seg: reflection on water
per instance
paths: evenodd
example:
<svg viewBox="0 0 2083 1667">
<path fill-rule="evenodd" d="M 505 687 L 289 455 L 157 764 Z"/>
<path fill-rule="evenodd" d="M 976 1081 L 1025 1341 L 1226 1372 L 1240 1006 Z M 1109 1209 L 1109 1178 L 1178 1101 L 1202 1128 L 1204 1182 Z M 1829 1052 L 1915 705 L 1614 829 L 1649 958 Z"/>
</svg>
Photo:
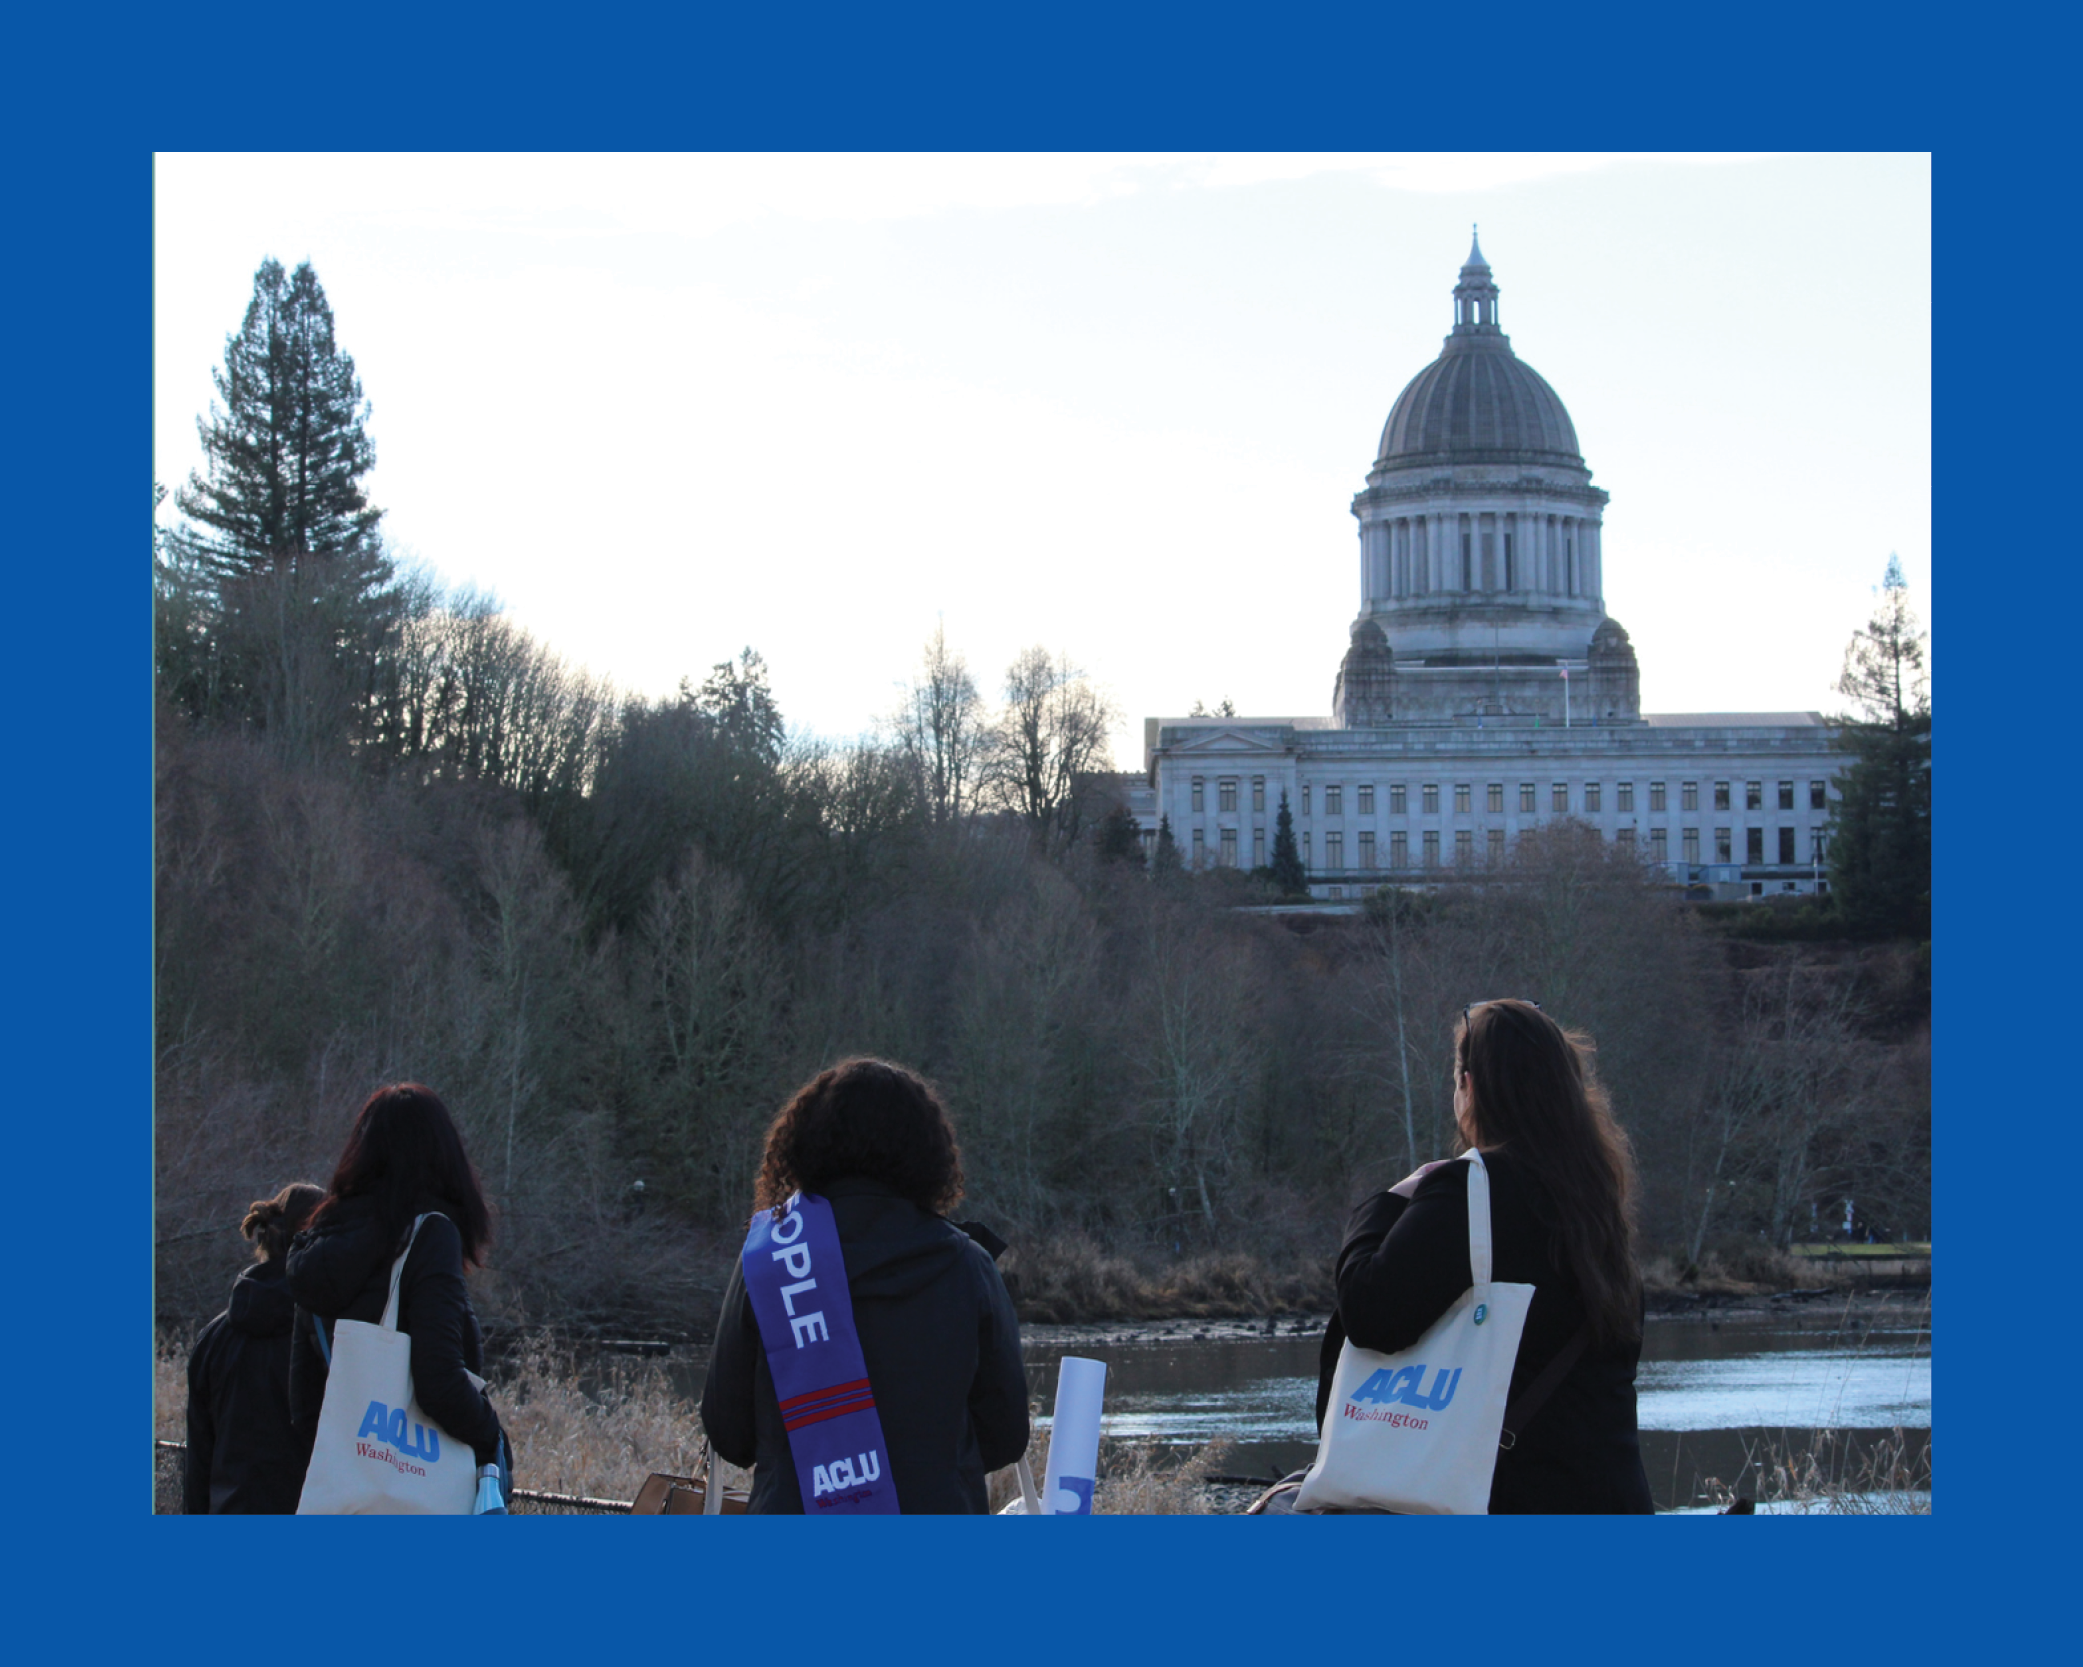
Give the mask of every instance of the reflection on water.
<svg viewBox="0 0 2083 1667">
<path fill-rule="evenodd" d="M 1928 1434 L 1932 1396 L 1929 1331 L 1918 1327 L 1836 1333 L 1826 1321 L 1754 1323 L 1651 1322 L 1638 1379 L 1638 1414 L 1644 1461 L 1660 1509 L 1693 1504 L 1701 1477 L 1735 1478 L 1771 1436 L 1817 1429 Z M 1109 1436 L 1193 1447 L 1222 1435 L 1236 1442 L 1226 1470 L 1239 1475 L 1277 1475 L 1306 1464 L 1313 1455 L 1319 1335 L 1103 1343 L 1030 1340 L 1027 1351 L 1030 1383 L 1046 1418 L 1054 1396 L 1057 1359 L 1068 1352 L 1103 1359 L 1109 1366 L 1104 1430 Z M 1855 1457 L 1871 1444 L 1854 1433 L 1845 1442 Z"/>
</svg>

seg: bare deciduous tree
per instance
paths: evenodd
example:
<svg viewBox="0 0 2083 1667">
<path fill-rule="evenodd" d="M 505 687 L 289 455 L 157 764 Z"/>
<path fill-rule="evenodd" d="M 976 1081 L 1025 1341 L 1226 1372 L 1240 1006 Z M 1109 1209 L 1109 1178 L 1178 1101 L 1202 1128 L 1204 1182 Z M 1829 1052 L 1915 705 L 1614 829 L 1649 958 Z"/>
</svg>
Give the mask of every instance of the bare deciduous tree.
<svg viewBox="0 0 2083 1667">
<path fill-rule="evenodd" d="M 1063 653 L 1053 658 L 1038 645 L 1022 652 L 1007 671 L 1004 704 L 991 738 L 987 783 L 992 803 L 1024 819 L 1036 844 L 1047 850 L 1074 843 L 1081 828 L 1075 777 L 1111 766 L 1109 734 L 1120 715 L 1114 701 Z"/>
</svg>

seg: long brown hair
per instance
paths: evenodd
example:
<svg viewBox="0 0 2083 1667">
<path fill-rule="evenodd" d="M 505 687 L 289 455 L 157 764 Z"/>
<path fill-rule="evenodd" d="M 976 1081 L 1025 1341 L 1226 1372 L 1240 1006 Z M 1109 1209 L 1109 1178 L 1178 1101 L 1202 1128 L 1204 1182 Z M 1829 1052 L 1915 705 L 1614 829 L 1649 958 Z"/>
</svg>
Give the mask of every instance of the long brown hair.
<svg viewBox="0 0 2083 1667">
<path fill-rule="evenodd" d="M 1562 1258 L 1575 1276 L 1596 1338 L 1603 1346 L 1639 1337 L 1640 1274 L 1635 1255 L 1633 1211 L 1635 1180 L 1631 1143 L 1617 1122 L 1593 1066 L 1592 1040 L 1581 1032 L 1565 1030 L 1531 1003 L 1506 998 L 1472 1008 L 1455 1030 L 1456 1071 L 1471 1077 L 1477 1145 L 1509 1153 L 1541 1181 L 1557 1209 L 1555 1232 Z"/>
<path fill-rule="evenodd" d="M 775 1118 L 768 1131 L 755 1197 L 756 1208 L 773 1209 L 798 1190 L 818 1193 L 828 1182 L 853 1175 L 880 1181 L 928 1213 L 942 1213 L 962 1197 L 964 1181 L 958 1144 L 943 1106 L 931 1086 L 917 1074 L 886 1060 L 857 1056 L 824 1071 L 801 1088 Z"/>
<path fill-rule="evenodd" d="M 459 1232 L 466 1266 L 481 1266 L 491 1237 L 491 1213 L 448 1108 L 430 1088 L 408 1081 L 379 1088 L 368 1099 L 354 1123 L 325 1198 L 310 1219 L 315 1228 L 347 1198 L 371 1198 L 390 1240 L 401 1245 L 423 1200 L 439 1201 Z"/>
</svg>

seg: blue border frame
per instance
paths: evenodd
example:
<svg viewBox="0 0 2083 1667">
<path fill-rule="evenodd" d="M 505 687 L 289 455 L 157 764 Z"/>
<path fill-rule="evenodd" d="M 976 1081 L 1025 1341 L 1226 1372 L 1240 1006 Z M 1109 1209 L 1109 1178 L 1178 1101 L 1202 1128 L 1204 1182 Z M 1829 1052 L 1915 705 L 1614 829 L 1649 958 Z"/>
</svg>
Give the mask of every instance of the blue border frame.
<svg viewBox="0 0 2083 1667">
<path fill-rule="evenodd" d="M 2031 1617 L 2055 1536 L 2034 1540 L 2034 1495 L 2059 1498 L 2071 1329 L 2050 1237 L 2061 1212 L 1994 1163 L 1971 1189 L 1978 1148 L 2021 1138 L 2020 1107 L 2051 1099 L 2057 1114 L 2029 1148 L 2036 1177 L 2072 1168 L 2071 1094 L 2033 1079 L 2034 1061 L 1964 1040 L 2031 1036 L 2029 996 L 2058 987 L 2051 935 L 2021 932 L 2023 896 L 2065 928 L 2053 874 L 1969 855 L 1997 829 L 2064 831 L 2068 819 L 2018 791 L 2070 773 L 2048 757 L 2058 646 L 2011 645 L 1989 577 L 2040 558 L 1954 559 L 2005 524 L 2062 560 L 2061 518 L 1992 513 L 1990 486 L 2019 481 L 2060 502 L 2064 343 L 2045 321 L 2012 327 L 2030 351 L 1994 353 L 1974 314 L 1992 287 L 2037 297 L 2060 276 L 2014 264 L 2048 255 L 2052 120 L 2069 102 L 2047 79 L 2061 54 L 2018 19 L 2022 63 L 1964 27 L 1890 10 L 1578 13 L 1310 7 L 1290 13 L 1116 7 L 987 14 L 973 7 L 592 13 L 581 34 L 564 13 L 375 6 L 342 13 L 39 17 L 19 26 L 13 141 L 9 444 L 17 784 L 6 832 L 17 910 L 11 1009 L 18 1083 L 6 1232 L 21 1274 L 4 1404 L 18 1453 L 68 1454 L 63 1467 L 18 1467 L 14 1520 L 29 1630 L 216 1656 L 250 1646 L 326 1651 L 364 1627 L 370 1651 L 443 1637 L 428 1605 L 455 1606 L 459 1651 L 882 1649 L 1004 1657 L 1371 1649 L 1596 1654 L 1645 1647 L 1713 1657 L 1857 1647 L 1920 1655 L 1978 1610 L 1984 1647 Z M 1933 148 L 1937 154 L 1937 593 L 1951 749 L 1938 821 L 1937 1144 L 1946 1292 L 1945 1438 L 1938 1515 L 1920 1522 L 1711 1527 L 1578 1522 L 1234 1528 L 1219 1520 L 1099 1520 L 1065 1532 L 936 1522 L 853 1524 L 846 1562 L 806 1572 L 803 1530 L 769 1522 L 695 1541 L 565 1520 L 502 1526 L 191 1525 L 142 1515 L 140 1341 L 150 1329 L 150 608 L 142 515 L 150 471 L 151 150 L 155 147 L 1334 148 L 1749 143 Z"/>
</svg>

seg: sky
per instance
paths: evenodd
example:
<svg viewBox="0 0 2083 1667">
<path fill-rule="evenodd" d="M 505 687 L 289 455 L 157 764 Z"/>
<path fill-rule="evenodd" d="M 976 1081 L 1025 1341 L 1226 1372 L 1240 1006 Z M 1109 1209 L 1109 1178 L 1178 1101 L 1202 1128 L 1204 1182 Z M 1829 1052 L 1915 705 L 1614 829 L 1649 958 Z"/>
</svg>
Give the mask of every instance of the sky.
<svg viewBox="0 0 2083 1667">
<path fill-rule="evenodd" d="M 476 584 L 563 657 L 654 697 L 749 646 L 763 654 L 790 724 L 836 738 L 865 732 L 893 707 L 937 622 L 993 698 L 1014 655 L 1032 643 L 1069 655 L 1118 702 L 1117 763 L 1141 761 L 1141 719 L 1231 699 L 1241 714 L 1324 714 L 1358 601 L 1357 493 L 1397 393 L 1437 355 L 1475 222 L 1514 348 L 1564 399 L 1605 509 L 1605 606 L 1632 634 L 1648 712 L 1833 709 L 1842 655 L 1894 553 L 1930 619 L 1930 159 L 1923 155 L 646 156 L 159 156 L 155 171 L 155 475 L 177 487 L 202 460 L 195 429 L 263 258 L 313 263 L 369 398 L 378 464 L 364 482 L 395 548 L 451 584 Z"/>
</svg>

